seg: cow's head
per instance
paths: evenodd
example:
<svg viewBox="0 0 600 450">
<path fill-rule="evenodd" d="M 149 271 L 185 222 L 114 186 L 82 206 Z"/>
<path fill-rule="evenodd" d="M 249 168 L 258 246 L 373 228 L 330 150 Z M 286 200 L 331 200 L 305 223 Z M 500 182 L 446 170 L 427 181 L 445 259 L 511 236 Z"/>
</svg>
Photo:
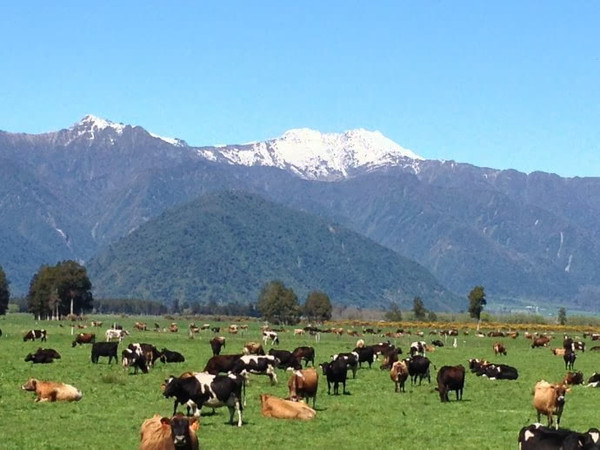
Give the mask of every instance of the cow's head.
<svg viewBox="0 0 600 450">
<path fill-rule="evenodd" d="M 190 445 L 191 435 L 195 433 L 198 428 L 198 421 L 195 417 L 188 419 L 181 414 L 177 414 L 170 419 L 166 418 L 162 418 L 160 423 L 170 423 L 171 431 L 171 435 L 173 442 L 175 448 L 180 448 L 182 447 L 189 448 Z"/>
<path fill-rule="evenodd" d="M 161 388 L 164 397 L 168 398 L 172 396 L 174 396 L 175 391 L 179 385 L 179 379 L 171 375 L 169 378 L 164 380 L 164 383 L 161 384 Z"/>
<path fill-rule="evenodd" d="M 35 391 L 37 387 L 37 379 L 33 378 L 29 378 L 22 386 L 22 389 L 28 391 Z"/>
</svg>

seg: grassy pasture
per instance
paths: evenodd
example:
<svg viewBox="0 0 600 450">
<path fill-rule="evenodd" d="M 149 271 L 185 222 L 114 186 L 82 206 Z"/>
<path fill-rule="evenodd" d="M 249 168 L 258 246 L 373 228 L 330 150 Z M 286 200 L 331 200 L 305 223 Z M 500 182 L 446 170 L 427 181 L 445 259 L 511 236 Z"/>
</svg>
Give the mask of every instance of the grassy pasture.
<svg viewBox="0 0 600 450">
<path fill-rule="evenodd" d="M 478 357 L 518 367 L 520 377 L 515 381 L 492 381 L 467 373 L 463 400 L 457 403 L 452 392 L 449 403 L 443 405 L 434 389 L 436 371 L 432 370 L 432 385 L 408 386 L 406 393 L 396 393 L 387 371 L 381 371 L 377 361 L 371 370 L 363 367 L 347 386 L 352 395 L 328 396 L 326 380 L 321 375 L 316 420 L 305 423 L 291 422 L 262 418 L 258 394 L 265 392 L 283 397 L 287 395 L 287 373 L 278 370 L 279 384 L 271 387 L 267 378 L 254 375 L 247 389 L 247 406 L 244 412 L 244 426 L 240 429 L 227 424 L 227 408 L 218 409 L 214 416 L 204 410 L 198 435 L 203 449 L 255 448 L 264 449 L 303 449 L 307 448 L 382 449 L 512 449 L 517 448 L 517 434 L 521 427 L 537 420 L 531 403 L 533 385 L 540 379 L 559 381 L 565 374 L 563 359 L 551 354 L 550 349 L 531 349 L 522 332 L 518 338 L 477 338 L 472 333 L 468 336 L 459 335 L 457 348 L 452 348 L 450 337 L 446 346 L 428 355 L 437 368 L 443 365 L 467 364 L 467 358 Z M 104 316 L 92 318 L 105 321 L 102 328 L 89 329 L 102 341 L 107 326 L 115 320 L 132 333 L 120 346 L 120 350 L 130 342 L 145 342 L 184 353 L 186 363 L 162 365 L 159 361 L 149 374 L 129 375 L 118 365 L 109 365 L 104 357 L 97 366 L 90 362 L 90 345 L 71 347 L 72 337 L 69 322 L 35 322 L 30 315 L 13 314 L 0 317 L 2 365 L 0 369 L 0 435 L 3 449 L 135 449 L 139 443 L 139 429 L 142 421 L 156 413 L 168 416 L 172 411 L 172 400 L 162 398 L 159 385 L 167 377 L 188 370 L 201 371 L 211 354 L 208 340 L 214 335 L 206 330 L 190 340 L 187 334 L 188 320 L 176 320 L 180 328 L 180 333 L 135 332 L 132 326 L 136 319 Z M 568 395 L 562 422 L 564 427 L 582 431 L 600 424 L 596 411 L 600 396 L 600 390 L 575 386 Z M 28 377 L 65 382 L 74 385 L 83 391 L 83 400 L 75 403 L 33 403 L 33 393 L 22 391 L 20 387 Z M 295 337 L 292 332 L 280 334 L 280 348 L 290 350 L 300 345 L 315 345 L 318 362 L 328 360 L 331 354 L 353 349 L 356 338 L 323 334 L 317 345 L 311 336 Z M 220 333 L 228 339 L 224 353 L 239 353 L 245 341 L 260 339 L 259 323 L 250 323 L 250 329 L 245 335 Z M 63 358 L 51 364 L 35 365 L 23 362 L 27 353 L 40 347 L 57 349 Z M 579 353 L 575 366 L 587 378 L 595 371 L 600 371 L 600 353 Z M 30 328 L 46 328 L 49 336 L 47 343 L 23 342 L 23 334 Z M 494 341 L 504 342 L 509 355 L 495 357 L 491 348 Z M 415 335 L 392 340 L 406 352 Z M 142 321 L 167 327 L 170 319 L 144 317 Z M 557 339 L 551 342 L 553 347 L 561 347 L 561 334 L 557 332 Z M 379 342 L 382 338 L 365 337 L 367 343 Z M 425 330 L 428 343 L 439 336 L 429 336 Z M 228 322 L 212 325 L 228 326 Z"/>
</svg>

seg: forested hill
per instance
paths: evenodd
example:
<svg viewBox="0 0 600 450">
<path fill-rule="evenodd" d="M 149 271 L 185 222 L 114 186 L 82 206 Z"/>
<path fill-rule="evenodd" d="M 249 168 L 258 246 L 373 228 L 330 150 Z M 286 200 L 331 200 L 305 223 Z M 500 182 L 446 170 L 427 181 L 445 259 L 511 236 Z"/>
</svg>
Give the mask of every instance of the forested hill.
<svg viewBox="0 0 600 450">
<path fill-rule="evenodd" d="M 409 309 L 415 296 L 421 297 L 428 308 L 438 311 L 461 309 L 460 300 L 440 284 L 425 268 L 362 236 L 312 215 L 294 210 L 251 194 L 229 191 L 205 195 L 190 203 L 168 210 L 111 246 L 87 264 L 96 297 L 128 297 L 154 299 L 165 302 L 176 300 L 186 302 L 256 302 L 262 285 L 277 278 L 294 290 L 302 303 L 310 291 L 323 290 L 336 303 L 368 307 L 387 307 L 393 301 Z"/>
</svg>

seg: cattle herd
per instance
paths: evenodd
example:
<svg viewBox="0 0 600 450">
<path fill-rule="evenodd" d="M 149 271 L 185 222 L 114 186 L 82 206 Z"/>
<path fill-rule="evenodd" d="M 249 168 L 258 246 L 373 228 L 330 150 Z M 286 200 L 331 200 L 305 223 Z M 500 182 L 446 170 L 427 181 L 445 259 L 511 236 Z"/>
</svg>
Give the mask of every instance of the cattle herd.
<svg viewBox="0 0 600 450">
<path fill-rule="evenodd" d="M 446 344 L 440 339 L 432 339 L 429 345 L 422 336 L 403 349 L 394 342 L 407 335 L 400 329 L 391 336 L 376 333 L 352 333 L 359 338 L 351 350 L 340 345 L 339 353 L 319 354 L 320 333 L 331 331 L 310 327 L 294 330 L 293 336 L 315 336 L 315 346 L 291 346 L 288 351 L 281 347 L 293 340 L 291 336 L 283 337 L 287 330 L 263 327 L 261 339 L 254 341 L 249 340 L 236 352 L 225 355 L 226 337 L 218 335 L 220 327 L 189 325 L 190 337 L 199 332 L 214 333 L 208 341 L 212 355 L 205 363 L 201 371 L 187 371 L 168 377 L 160 386 L 162 397 L 173 400 L 172 415 L 166 417 L 157 415 L 144 421 L 140 429 L 140 449 L 199 449 L 197 433 L 202 408 L 228 407 L 230 424 L 242 427 L 244 423 L 244 409 L 247 405 L 246 388 L 254 383 L 254 375 L 264 375 L 272 386 L 279 383 L 278 373 L 288 373 L 288 396 L 284 398 L 265 393 L 260 394 L 260 411 L 263 417 L 283 419 L 310 420 L 315 419 L 320 374 L 327 385 L 327 395 L 349 395 L 349 387 L 362 369 L 370 370 L 377 361 L 381 370 L 389 373 L 391 391 L 401 394 L 406 392 L 406 382 L 416 390 L 425 382 L 430 386 L 432 369 L 435 377 L 435 390 L 442 403 L 462 401 L 467 370 L 474 376 L 509 382 L 519 378 L 518 368 L 476 357 L 451 365 L 436 366 L 430 354 Z M 600 449 L 600 432 L 594 427 L 582 433 L 560 428 L 561 417 L 567 404 L 567 394 L 574 385 L 585 383 L 583 373 L 574 371 L 578 352 L 585 352 L 585 343 L 564 334 L 561 347 L 552 349 L 552 353 L 563 357 L 566 377 L 559 381 L 539 380 L 532 388 L 532 404 L 538 423 L 522 427 L 518 434 L 518 444 L 520 449 Z M 126 330 L 115 324 L 104 333 L 104 340 L 97 342 L 95 333 L 80 333 L 75 335 L 72 347 L 89 345 L 91 363 L 99 365 L 105 357 L 108 365 L 119 363 L 134 376 L 148 374 L 157 362 L 178 364 L 187 360 L 181 353 L 134 340 Z M 22 386 L 23 390 L 35 392 L 35 402 L 80 401 L 84 394 L 76 387 L 56 381 L 45 381 L 30 377 Z M 55 349 L 39 347 L 35 352 L 26 354 L 25 361 L 35 364 L 48 364 L 62 357 Z M 31 329 L 24 334 L 23 341 L 39 341 L 47 344 L 49 337 L 45 329 Z M 549 348 L 552 336 L 526 334 L 524 338 L 531 339 L 531 348 Z M 493 342 L 488 353 L 498 359 L 507 355 L 507 343 Z M 456 348 L 458 331 L 453 329 L 439 333 Z M 600 374 L 594 373 L 588 380 L 587 387 L 600 387 Z M 227 330 L 232 334 L 246 332 L 248 327 L 231 326 Z M 146 323 L 135 323 L 136 332 L 147 332 Z M 178 326 L 173 323 L 163 331 L 178 333 Z M 364 336 L 370 336 L 373 343 L 367 346 Z M 135 342 L 120 344 L 127 338 Z M 185 416 L 178 408 L 185 407 Z M 516 339 L 519 333 L 508 336 Z M 384 338 L 380 343 L 375 340 L 380 337 Z M 544 419 L 548 426 L 540 424 Z"/>
</svg>

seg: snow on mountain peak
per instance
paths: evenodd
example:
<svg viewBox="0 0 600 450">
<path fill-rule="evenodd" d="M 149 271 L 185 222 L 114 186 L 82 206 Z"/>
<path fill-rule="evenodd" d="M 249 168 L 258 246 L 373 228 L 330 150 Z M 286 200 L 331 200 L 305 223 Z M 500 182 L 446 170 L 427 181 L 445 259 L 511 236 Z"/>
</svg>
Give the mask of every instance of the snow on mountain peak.
<svg viewBox="0 0 600 450">
<path fill-rule="evenodd" d="M 91 131 L 98 131 L 102 130 L 106 128 L 111 128 L 117 132 L 118 134 L 122 134 L 125 127 L 122 123 L 117 123 L 106 120 L 93 115 L 87 115 L 72 127 L 74 128 L 85 128 Z"/>
</svg>

